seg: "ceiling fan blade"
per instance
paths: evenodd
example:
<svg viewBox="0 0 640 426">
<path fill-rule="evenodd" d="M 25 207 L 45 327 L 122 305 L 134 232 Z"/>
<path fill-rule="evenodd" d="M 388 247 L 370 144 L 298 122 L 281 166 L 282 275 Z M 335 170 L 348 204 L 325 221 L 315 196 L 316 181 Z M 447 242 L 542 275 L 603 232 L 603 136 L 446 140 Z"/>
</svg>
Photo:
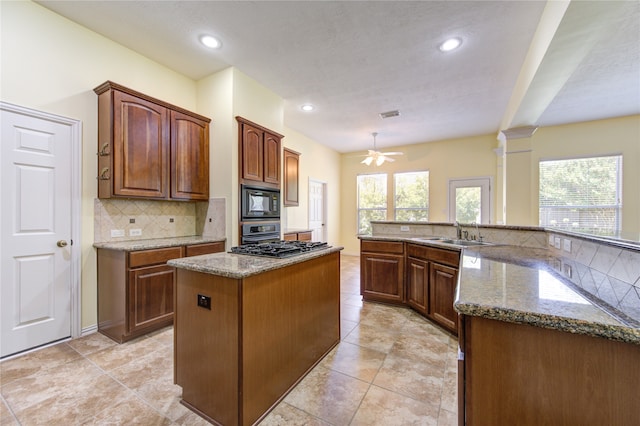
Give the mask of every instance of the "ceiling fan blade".
<svg viewBox="0 0 640 426">
<path fill-rule="evenodd" d="M 386 156 L 385 155 L 384 160 L 389 162 L 393 162 L 396 160 L 394 159 Z"/>
<path fill-rule="evenodd" d="M 404 155 L 404 153 L 402 152 L 384 152 L 380 154 L 387 156 L 392 155 Z"/>
</svg>

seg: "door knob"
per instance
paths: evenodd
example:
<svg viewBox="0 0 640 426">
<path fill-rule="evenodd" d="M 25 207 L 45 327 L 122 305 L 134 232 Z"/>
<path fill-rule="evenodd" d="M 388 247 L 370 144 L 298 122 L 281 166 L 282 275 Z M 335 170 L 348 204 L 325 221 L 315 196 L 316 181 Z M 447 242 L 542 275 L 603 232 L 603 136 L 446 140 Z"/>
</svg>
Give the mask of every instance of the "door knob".
<svg viewBox="0 0 640 426">
<path fill-rule="evenodd" d="M 67 246 L 68 242 L 64 240 L 61 240 L 57 241 L 57 246 L 59 247 L 63 247 Z"/>
</svg>

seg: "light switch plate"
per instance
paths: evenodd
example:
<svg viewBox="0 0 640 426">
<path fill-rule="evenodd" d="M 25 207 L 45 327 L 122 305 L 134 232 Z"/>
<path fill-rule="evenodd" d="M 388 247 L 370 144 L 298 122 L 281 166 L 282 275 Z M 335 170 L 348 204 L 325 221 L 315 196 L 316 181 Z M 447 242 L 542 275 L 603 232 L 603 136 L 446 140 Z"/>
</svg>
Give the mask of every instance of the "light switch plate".
<svg viewBox="0 0 640 426">
<path fill-rule="evenodd" d="M 410 227 L 408 226 L 401 226 L 400 229 L 400 231 L 406 232 L 410 231 Z"/>
<path fill-rule="evenodd" d="M 129 232 L 129 236 L 141 236 L 142 234 L 142 230 L 140 229 L 130 229 Z"/>
<path fill-rule="evenodd" d="M 563 242 L 563 250 L 566 252 L 571 252 L 571 247 L 572 243 L 570 239 L 564 239 Z"/>
<path fill-rule="evenodd" d="M 561 238 L 559 237 L 555 237 L 554 242 L 554 247 L 557 249 L 561 249 Z"/>
<path fill-rule="evenodd" d="M 124 237 L 125 235 L 125 231 L 121 229 L 112 229 L 111 232 L 111 236 L 112 238 L 119 237 Z"/>
</svg>

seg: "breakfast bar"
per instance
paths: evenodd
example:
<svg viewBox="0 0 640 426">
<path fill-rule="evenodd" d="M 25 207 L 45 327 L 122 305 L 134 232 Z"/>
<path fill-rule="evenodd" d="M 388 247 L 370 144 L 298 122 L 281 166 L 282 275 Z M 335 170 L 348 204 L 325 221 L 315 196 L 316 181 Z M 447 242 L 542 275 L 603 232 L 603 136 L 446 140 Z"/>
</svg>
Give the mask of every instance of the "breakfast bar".
<svg viewBox="0 0 640 426">
<path fill-rule="evenodd" d="M 328 247 L 284 258 L 271 258 L 231 253 L 222 253 L 171 260 L 167 263 L 177 269 L 175 294 L 174 347 L 174 381 L 183 388 L 182 403 L 214 424 L 231 425 L 250 425 L 259 422 L 340 340 L 340 247 Z"/>
</svg>

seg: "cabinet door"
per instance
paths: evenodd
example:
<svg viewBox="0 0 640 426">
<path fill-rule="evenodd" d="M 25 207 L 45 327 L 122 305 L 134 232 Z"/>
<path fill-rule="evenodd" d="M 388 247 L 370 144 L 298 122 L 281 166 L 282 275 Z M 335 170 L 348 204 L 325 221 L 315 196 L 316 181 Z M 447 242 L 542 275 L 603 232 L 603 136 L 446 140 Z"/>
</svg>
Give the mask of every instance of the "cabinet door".
<svg viewBox="0 0 640 426">
<path fill-rule="evenodd" d="M 299 206 L 299 155 L 298 153 L 285 148 L 283 151 L 284 167 L 284 171 L 283 175 L 284 181 L 284 191 L 283 202 L 284 206 Z"/>
<path fill-rule="evenodd" d="M 171 198 L 189 200 L 208 200 L 209 196 L 209 127 L 207 122 L 198 119 L 176 111 L 171 111 Z"/>
<path fill-rule="evenodd" d="M 408 283 L 407 288 L 407 301 L 409 305 L 417 311 L 426 316 L 429 312 L 429 295 L 428 291 L 429 277 L 429 262 L 427 261 L 410 257 L 407 261 L 407 279 Z"/>
<path fill-rule="evenodd" d="M 301 232 L 297 234 L 297 239 L 300 241 L 311 241 L 312 239 L 312 232 Z"/>
<path fill-rule="evenodd" d="M 280 184 L 280 165 L 281 161 L 280 158 L 281 154 L 280 153 L 281 141 L 279 137 L 265 132 L 263 145 L 264 153 L 264 171 L 263 180 L 267 183 Z"/>
<path fill-rule="evenodd" d="M 128 292 L 129 302 L 128 331 L 134 332 L 145 328 L 170 324 L 173 320 L 173 291 L 176 273 L 174 268 L 163 265 L 153 267 L 134 269 L 129 272 Z"/>
<path fill-rule="evenodd" d="M 441 325 L 454 333 L 457 333 L 458 313 L 453 309 L 458 270 L 454 268 L 436 263 L 431 263 L 429 284 L 430 288 L 430 316 Z"/>
<path fill-rule="evenodd" d="M 286 241 L 296 241 L 297 239 L 298 234 L 296 233 L 285 233 L 287 234 L 283 234 L 283 240 Z"/>
<path fill-rule="evenodd" d="M 361 290 L 362 294 L 365 299 L 396 303 L 404 303 L 403 283 L 404 267 L 404 257 L 396 255 L 372 254 L 367 253 L 361 255 Z"/>
<path fill-rule="evenodd" d="M 112 174 L 114 195 L 121 196 L 156 198 L 168 198 L 168 190 L 169 120 L 168 109 L 148 101 L 114 90 L 113 133 L 113 167 Z"/>
<path fill-rule="evenodd" d="M 263 165 L 263 133 L 262 131 L 247 124 L 242 124 L 243 129 L 242 144 L 242 175 L 243 179 L 258 181 L 262 182 L 264 180 Z"/>
</svg>

